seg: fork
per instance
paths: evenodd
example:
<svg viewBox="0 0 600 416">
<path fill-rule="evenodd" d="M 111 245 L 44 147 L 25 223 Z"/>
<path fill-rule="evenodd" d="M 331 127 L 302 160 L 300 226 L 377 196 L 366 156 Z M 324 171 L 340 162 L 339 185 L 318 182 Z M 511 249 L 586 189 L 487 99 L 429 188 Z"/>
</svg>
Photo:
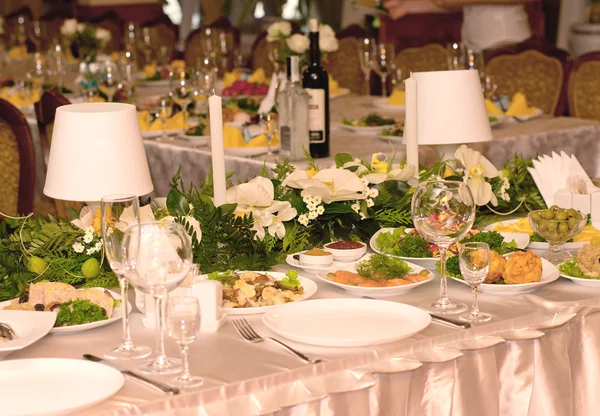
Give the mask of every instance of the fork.
<svg viewBox="0 0 600 416">
<path fill-rule="evenodd" d="M 231 320 L 236 330 L 242 338 L 252 343 L 256 343 L 264 341 L 265 338 L 274 341 L 287 349 L 299 358 L 310 364 L 314 364 L 318 363 L 322 361 L 321 359 L 312 359 L 298 351 L 278 340 L 272 337 L 266 337 L 264 338 L 257 334 L 254 330 L 248 323 L 245 319 L 237 319 Z"/>
<path fill-rule="evenodd" d="M 9 340 L 13 340 L 16 336 L 14 331 L 10 325 L 4 323 L 0 323 L 0 338 L 5 338 Z"/>
<path fill-rule="evenodd" d="M 567 252 L 573 257 L 576 257 L 577 255 L 577 250 L 571 250 Z"/>
</svg>

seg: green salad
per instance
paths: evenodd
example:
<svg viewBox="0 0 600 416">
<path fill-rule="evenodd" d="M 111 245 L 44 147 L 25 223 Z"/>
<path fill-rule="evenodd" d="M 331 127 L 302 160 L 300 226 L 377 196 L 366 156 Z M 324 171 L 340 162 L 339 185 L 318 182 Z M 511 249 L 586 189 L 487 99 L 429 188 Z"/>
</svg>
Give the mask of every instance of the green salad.
<svg viewBox="0 0 600 416">
<path fill-rule="evenodd" d="M 384 126 L 393 125 L 397 122 L 392 118 L 386 118 L 375 113 L 371 113 L 358 119 L 351 119 L 344 117 L 342 120 L 342 124 L 355 127 L 369 127 Z"/>
<path fill-rule="evenodd" d="M 205 128 L 206 128 L 205 124 L 201 123 L 199 123 L 199 124 L 186 130 L 185 134 L 189 136 L 204 136 L 205 134 Z"/>
<path fill-rule="evenodd" d="M 57 327 L 79 325 L 108 319 L 105 310 L 99 306 L 87 300 L 78 299 L 65 302 L 60 305 L 60 309 L 57 315 L 56 321 L 54 326 Z"/>
<path fill-rule="evenodd" d="M 378 235 L 375 242 L 376 247 L 385 254 L 389 254 L 402 257 L 421 258 L 433 258 L 433 253 L 429 248 L 429 243 L 419 235 L 406 234 L 406 227 L 399 227 L 390 232 L 383 232 Z"/>
<path fill-rule="evenodd" d="M 384 129 L 381 133 L 381 136 L 387 136 L 402 137 L 403 135 L 404 129 L 404 125 L 402 124 L 396 124 L 395 126 L 388 128 Z"/>
<path fill-rule="evenodd" d="M 571 260 L 565 262 L 558 267 L 560 272 L 572 277 L 588 279 L 599 279 L 598 277 L 594 277 L 587 275 L 577 266 L 576 261 L 576 257 Z"/>
</svg>

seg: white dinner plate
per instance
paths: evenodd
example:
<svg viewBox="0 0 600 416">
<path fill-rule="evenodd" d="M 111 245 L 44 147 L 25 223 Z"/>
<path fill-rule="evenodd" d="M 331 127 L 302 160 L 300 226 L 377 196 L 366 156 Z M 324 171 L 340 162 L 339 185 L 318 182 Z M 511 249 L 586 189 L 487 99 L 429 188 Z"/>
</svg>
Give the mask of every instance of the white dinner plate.
<svg viewBox="0 0 600 416">
<path fill-rule="evenodd" d="M 343 129 L 350 131 L 356 134 L 363 135 L 375 136 L 379 136 L 382 130 L 391 126 L 392 125 L 376 126 L 364 127 L 352 126 L 344 124 L 340 124 Z"/>
<path fill-rule="evenodd" d="M 349 95 L 351 93 L 349 89 L 347 88 L 340 88 L 340 92 L 335 94 L 330 94 L 330 100 L 339 98 L 345 96 Z"/>
<path fill-rule="evenodd" d="M 210 136 L 196 136 L 192 135 L 180 134 L 177 138 L 195 146 L 204 146 L 209 144 L 211 139 Z"/>
<path fill-rule="evenodd" d="M 418 308 L 400 303 L 380 300 L 339 298 L 335 299 L 320 299 L 297 303 L 290 303 L 273 308 L 263 316 L 263 322 L 267 328 L 279 335 L 291 340 L 312 345 L 334 347 L 358 347 L 378 345 L 407 338 L 425 329 L 431 323 L 431 318 L 428 313 Z"/>
<path fill-rule="evenodd" d="M 349 285 L 335 282 L 323 272 L 319 273 L 316 275 L 320 280 L 339 287 L 353 294 L 360 296 L 383 297 L 400 295 L 410 291 L 434 279 L 434 275 L 430 270 L 427 279 L 420 282 L 400 286 L 386 287 L 362 287 Z M 369 259 L 372 255 L 367 253 L 361 260 L 349 265 L 347 263 L 340 267 L 333 268 L 332 272 L 340 270 L 344 270 L 356 273 L 356 269 L 360 261 Z M 426 269 L 415 264 L 407 262 L 407 264 L 411 269 L 410 274 L 417 274 Z"/>
<path fill-rule="evenodd" d="M 79 325 L 51 328 L 50 333 L 71 333 L 80 332 L 92 329 L 110 324 L 121 319 L 122 317 L 122 313 L 120 305 L 118 307 L 114 308 L 112 316 L 108 319 Z M 108 291 L 114 299 L 120 300 L 122 296 L 112 291 L 108 290 Z M 0 312 L 5 307 L 10 305 L 11 301 L 0 302 Z M 131 311 L 132 307 L 129 301 L 128 304 L 128 311 Z M 93 288 L 100 291 L 107 290 L 103 288 Z M 18 312 L 31 312 L 29 311 L 15 311 Z"/>
<path fill-rule="evenodd" d="M 527 116 L 521 116 L 517 117 L 505 116 L 504 120 L 505 122 L 514 123 L 525 121 L 528 121 L 539 117 L 543 115 L 543 110 L 536 108 L 535 112 L 533 115 Z"/>
<path fill-rule="evenodd" d="M 225 155 L 241 157 L 252 157 L 267 154 L 269 149 L 268 147 L 240 147 L 236 148 L 232 147 L 225 147 L 224 150 Z M 271 147 L 272 152 L 276 152 L 279 151 L 279 145 Z"/>
<path fill-rule="evenodd" d="M 295 268 L 301 269 L 308 273 L 313 274 L 325 274 L 330 271 L 334 270 L 338 270 L 343 267 L 347 267 L 349 263 L 345 263 L 341 262 L 333 261 L 331 265 L 327 266 L 306 265 L 302 263 L 298 260 L 293 257 L 299 255 L 300 252 L 291 254 L 286 257 L 286 263 L 291 266 Z M 364 256 L 359 260 L 357 261 L 363 260 Z"/>
<path fill-rule="evenodd" d="M 262 314 L 278 305 L 273 306 L 266 306 L 243 308 L 223 308 L 224 312 L 229 315 L 245 315 Z M 298 279 L 304 289 L 303 295 L 303 299 L 289 303 L 294 303 L 301 302 L 313 296 L 317 291 L 318 287 L 316 283 L 310 279 L 302 276 L 298 276 Z M 266 273 L 276 280 L 280 280 L 286 277 L 286 273 L 257 271 L 257 273 Z M 207 275 L 201 276 L 206 279 Z"/>
<path fill-rule="evenodd" d="M 372 103 L 375 107 L 382 109 L 396 111 L 405 111 L 406 106 L 404 105 L 392 105 L 388 104 L 388 102 L 389 98 L 383 97 L 382 98 L 378 98 L 373 100 Z"/>
<path fill-rule="evenodd" d="M 10 341 L 0 341 L 0 359 L 14 351 L 22 349 L 34 343 L 46 335 L 53 328 L 56 318 L 56 314 L 52 312 L 22 311 L 12 310 L 0 310 L 0 322 L 7 324 L 15 331 L 16 337 Z"/>
<path fill-rule="evenodd" d="M 145 139 L 150 139 L 157 138 L 161 136 L 165 133 L 169 136 L 171 135 L 182 136 L 184 135 L 184 129 L 170 129 L 166 130 L 153 130 L 141 131 L 142 137 Z"/>
<path fill-rule="evenodd" d="M 560 272 L 560 276 L 570 280 L 577 284 L 585 287 L 589 287 L 600 288 L 600 278 L 581 278 L 568 275 L 564 273 Z"/>
<path fill-rule="evenodd" d="M 393 257 L 398 257 L 406 261 L 430 270 L 436 270 L 436 265 L 439 259 L 437 258 L 419 258 L 395 256 Z M 504 235 L 505 241 L 509 242 L 513 240 L 516 242 L 519 249 L 524 249 L 528 247 L 529 241 L 529 235 L 518 233 L 508 233 L 500 232 L 499 234 Z M 380 228 L 371 238 L 369 242 L 370 248 L 377 253 L 384 254 L 376 245 L 376 240 L 378 235 L 385 232 L 391 232 L 396 228 Z M 486 227 L 483 231 L 494 231 Z M 413 230 L 407 227 L 406 232 Z"/>
<path fill-rule="evenodd" d="M 400 144 L 404 144 L 404 141 L 403 136 L 395 136 L 389 135 L 391 136 L 377 135 L 378 138 L 387 142 L 397 143 Z"/>
<path fill-rule="evenodd" d="M 560 275 L 559 270 L 551 263 L 542 257 L 542 275 L 539 282 L 520 284 L 486 284 L 484 283 L 479 286 L 479 292 L 492 294 L 507 295 L 522 294 L 532 292 L 547 284 L 548 284 L 558 279 Z M 449 276 L 452 279 L 468 286 L 470 285 L 465 280 L 456 278 Z"/>
<path fill-rule="evenodd" d="M 526 247 L 533 250 L 548 250 L 550 245 L 546 242 L 532 242 L 530 241 Z M 504 226 L 509 225 L 518 221 L 518 219 L 512 219 L 498 222 L 491 224 L 484 228 L 485 231 L 494 231 L 497 226 L 502 225 Z M 564 246 L 564 250 L 571 250 L 578 249 L 586 245 L 589 242 L 567 242 Z M 501 234 L 523 234 L 529 236 L 528 234 L 524 233 L 506 233 L 502 232 Z"/>
<path fill-rule="evenodd" d="M 0 413 L 4 416 L 29 416 L 38 415 L 51 416 L 68 414 L 88 408 L 109 398 L 119 391 L 124 383 L 124 377 L 119 371 L 107 365 L 74 359 L 43 358 L 11 360 L 0 362 L 0 394 L 2 400 Z"/>
</svg>

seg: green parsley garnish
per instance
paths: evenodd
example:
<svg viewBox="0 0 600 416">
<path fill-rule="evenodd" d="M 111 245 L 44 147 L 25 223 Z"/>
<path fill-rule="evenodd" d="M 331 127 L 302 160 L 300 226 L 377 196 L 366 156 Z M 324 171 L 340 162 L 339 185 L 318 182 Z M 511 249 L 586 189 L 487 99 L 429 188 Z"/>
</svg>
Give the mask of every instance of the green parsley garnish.
<svg viewBox="0 0 600 416">
<path fill-rule="evenodd" d="M 222 283 L 223 284 L 233 284 L 238 278 L 235 273 L 235 272 L 231 270 L 226 270 L 228 271 L 220 272 L 216 271 L 208 274 L 208 279 L 211 280 L 216 280 Z"/>
<path fill-rule="evenodd" d="M 560 271 L 566 275 L 579 278 L 592 279 L 598 279 L 598 277 L 594 277 L 586 275 L 579 267 L 576 263 L 576 258 L 566 262 L 562 264 L 558 267 Z"/>
<path fill-rule="evenodd" d="M 83 300 L 79 299 L 65 302 L 60 305 L 60 309 L 55 322 L 55 327 L 70 326 L 84 324 L 108 319 L 106 312 L 104 309 L 88 300 Z"/>
<path fill-rule="evenodd" d="M 368 259 L 360 262 L 357 267 L 357 273 L 361 276 L 369 279 L 378 280 L 399 278 L 403 278 L 411 269 L 406 262 L 401 259 L 380 254 L 374 254 Z"/>
<path fill-rule="evenodd" d="M 289 288 L 301 287 L 301 284 L 298 278 L 298 272 L 294 270 L 290 270 L 286 273 L 286 277 L 284 278 L 280 281 L 280 285 Z"/>
</svg>

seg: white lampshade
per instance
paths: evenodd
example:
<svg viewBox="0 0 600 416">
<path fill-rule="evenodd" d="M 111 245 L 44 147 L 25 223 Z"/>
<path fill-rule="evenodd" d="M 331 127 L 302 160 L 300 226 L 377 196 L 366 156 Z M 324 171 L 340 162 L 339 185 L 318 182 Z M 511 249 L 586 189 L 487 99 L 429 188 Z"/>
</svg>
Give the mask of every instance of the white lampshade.
<svg viewBox="0 0 600 416">
<path fill-rule="evenodd" d="M 113 103 L 85 103 L 62 106 L 57 109 L 56 113 L 44 192 L 47 196 L 58 199 L 74 201 L 100 201 L 103 196 L 111 194 L 130 194 L 140 196 L 149 194 L 153 189 L 135 106 L 129 104 Z"/>
<path fill-rule="evenodd" d="M 464 144 L 489 141 L 493 138 L 482 92 L 478 70 L 455 70 L 453 71 L 439 71 L 415 73 L 411 74 L 416 81 L 417 97 L 417 128 L 419 145 L 439 145 Z"/>
</svg>

